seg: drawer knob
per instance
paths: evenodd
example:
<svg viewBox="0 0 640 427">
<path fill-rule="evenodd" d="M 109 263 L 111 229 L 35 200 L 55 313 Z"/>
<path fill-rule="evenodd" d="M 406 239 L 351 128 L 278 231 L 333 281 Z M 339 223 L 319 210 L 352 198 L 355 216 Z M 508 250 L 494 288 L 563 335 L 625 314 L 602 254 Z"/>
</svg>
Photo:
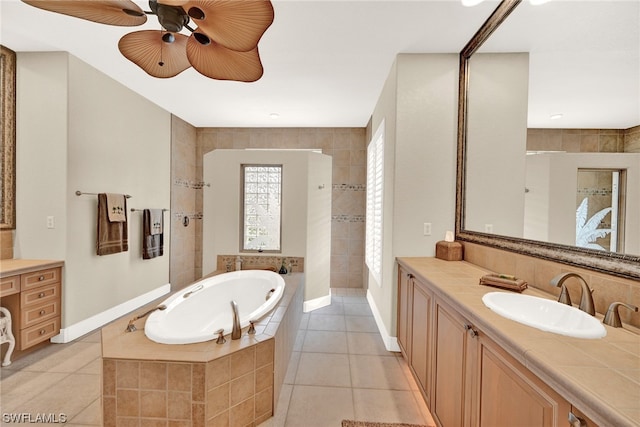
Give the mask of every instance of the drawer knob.
<svg viewBox="0 0 640 427">
<path fill-rule="evenodd" d="M 44 335 L 46 332 L 46 330 L 44 329 L 40 330 L 39 333 L 40 335 Z"/>
<path fill-rule="evenodd" d="M 45 311 L 44 309 L 40 311 L 39 314 L 41 316 L 45 314 L 46 314 L 46 309 Z"/>
<path fill-rule="evenodd" d="M 40 292 L 38 295 L 38 298 L 42 298 L 45 297 L 45 293 L 44 292 Z"/>
<path fill-rule="evenodd" d="M 42 281 L 46 278 L 42 275 L 40 277 L 39 275 L 38 281 Z"/>
</svg>

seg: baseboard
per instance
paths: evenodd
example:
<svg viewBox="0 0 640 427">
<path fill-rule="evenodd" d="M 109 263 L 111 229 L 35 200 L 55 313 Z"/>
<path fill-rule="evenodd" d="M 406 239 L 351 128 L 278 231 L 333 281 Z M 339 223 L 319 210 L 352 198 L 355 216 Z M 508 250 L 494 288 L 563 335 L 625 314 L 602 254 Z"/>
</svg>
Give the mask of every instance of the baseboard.
<svg viewBox="0 0 640 427">
<path fill-rule="evenodd" d="M 389 334 L 382 320 L 382 318 L 373 298 L 369 290 L 367 292 L 367 300 L 372 311 L 374 316 L 374 318 L 386 349 L 392 352 L 399 352 L 401 351 L 396 337 Z"/>
<path fill-rule="evenodd" d="M 126 314 L 170 292 L 171 288 L 170 284 L 166 284 L 151 291 L 134 298 L 111 308 L 67 327 L 62 329 L 59 334 L 51 338 L 51 342 L 56 343 L 67 343 L 85 335 Z"/>
<path fill-rule="evenodd" d="M 306 301 L 304 301 L 303 306 L 303 312 L 308 312 L 327 306 L 331 304 L 331 291 L 329 288 L 329 295 L 314 299 Z"/>
</svg>

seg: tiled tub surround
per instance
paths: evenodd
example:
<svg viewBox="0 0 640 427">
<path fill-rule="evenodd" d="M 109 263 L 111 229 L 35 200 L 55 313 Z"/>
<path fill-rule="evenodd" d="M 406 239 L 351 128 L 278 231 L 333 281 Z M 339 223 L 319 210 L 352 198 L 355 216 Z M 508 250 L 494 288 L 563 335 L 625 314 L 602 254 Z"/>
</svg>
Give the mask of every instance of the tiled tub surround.
<svg viewBox="0 0 640 427">
<path fill-rule="evenodd" d="M 123 318 L 102 329 L 103 383 L 103 423 L 105 427 L 131 425 L 249 426 L 256 425 L 272 416 L 274 408 L 274 397 L 279 395 L 302 315 L 303 275 L 299 273 L 284 276 L 286 285 L 285 292 L 278 306 L 256 324 L 256 335 L 248 335 L 246 327 L 240 340 L 231 340 L 229 335 L 225 344 L 219 345 L 214 340 L 202 343 L 182 345 L 166 345 L 153 342 L 143 334 L 144 318 L 137 322 L 138 332 L 124 332 L 129 319 Z M 154 306 L 150 305 L 135 311 L 141 313 Z"/>
<path fill-rule="evenodd" d="M 288 270 L 291 265 L 291 273 L 304 273 L 304 257 L 287 257 L 263 255 L 217 255 L 216 266 L 217 271 L 231 272 L 236 270 L 236 263 L 238 256 L 240 257 L 242 263 L 241 268 L 243 270 L 271 268 L 278 272 L 284 259 L 285 266 Z"/>
<path fill-rule="evenodd" d="M 640 335 L 629 329 L 606 327 L 608 336 L 597 340 L 572 338 L 541 331 L 504 318 L 484 306 L 481 299 L 483 295 L 498 289 L 479 285 L 479 279 L 488 270 L 464 261 L 452 262 L 431 258 L 399 258 L 398 261 L 410 271 L 432 286 L 436 295 L 455 308 L 470 322 L 503 348 L 513 357 L 600 426 L 640 426 Z M 537 289 L 530 287 L 524 294 L 553 298 Z"/>
</svg>

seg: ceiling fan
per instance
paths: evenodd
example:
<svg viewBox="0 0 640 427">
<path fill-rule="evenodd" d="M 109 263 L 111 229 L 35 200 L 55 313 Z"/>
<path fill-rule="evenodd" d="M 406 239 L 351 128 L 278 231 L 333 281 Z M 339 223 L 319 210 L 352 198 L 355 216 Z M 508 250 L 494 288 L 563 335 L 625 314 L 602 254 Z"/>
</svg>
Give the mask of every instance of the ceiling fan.
<svg viewBox="0 0 640 427">
<path fill-rule="evenodd" d="M 149 0 L 150 11 L 144 11 L 131 0 L 21 0 L 25 3 L 38 8 L 104 24 L 120 26 L 138 26 L 145 23 L 148 15 L 156 15 L 162 30 L 145 30 L 128 33 L 120 39 L 118 46 L 121 53 L 151 76 L 161 78 L 174 77 L 191 66 L 205 76 L 213 79 L 252 82 L 257 80 L 264 74 L 258 51 L 257 44 L 274 19 L 273 6 L 269 0 Z M 180 34 L 183 29 L 189 30 L 190 35 Z"/>
</svg>

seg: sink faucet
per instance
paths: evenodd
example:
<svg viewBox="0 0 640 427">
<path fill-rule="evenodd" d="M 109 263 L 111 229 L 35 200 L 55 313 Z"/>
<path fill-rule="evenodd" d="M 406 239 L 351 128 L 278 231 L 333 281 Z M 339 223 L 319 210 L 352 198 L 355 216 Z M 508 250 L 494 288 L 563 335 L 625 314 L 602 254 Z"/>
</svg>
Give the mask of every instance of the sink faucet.
<svg viewBox="0 0 640 427">
<path fill-rule="evenodd" d="M 576 273 L 572 273 L 563 273 L 554 277 L 550 282 L 551 286 L 561 287 L 561 293 L 558 302 L 565 303 L 563 304 L 571 305 L 571 301 L 566 286 L 564 283 L 567 279 L 574 277 L 580 281 L 582 289 L 581 300 L 580 299 L 579 309 L 586 312 L 591 315 L 595 315 L 595 309 L 592 294 L 593 290 L 589 288 L 585 280 L 581 276 Z"/>
<path fill-rule="evenodd" d="M 231 303 L 233 314 L 233 324 L 231 336 L 232 340 L 240 339 L 241 337 L 241 330 L 239 316 L 238 307 L 237 303 L 233 300 L 232 299 Z"/>
<path fill-rule="evenodd" d="M 633 311 L 637 312 L 639 311 L 638 307 L 633 305 L 620 302 L 613 302 L 609 307 L 604 318 L 603 323 L 617 328 L 622 327 L 622 324 L 618 310 L 618 306 L 622 305 L 623 306 Z"/>
</svg>

